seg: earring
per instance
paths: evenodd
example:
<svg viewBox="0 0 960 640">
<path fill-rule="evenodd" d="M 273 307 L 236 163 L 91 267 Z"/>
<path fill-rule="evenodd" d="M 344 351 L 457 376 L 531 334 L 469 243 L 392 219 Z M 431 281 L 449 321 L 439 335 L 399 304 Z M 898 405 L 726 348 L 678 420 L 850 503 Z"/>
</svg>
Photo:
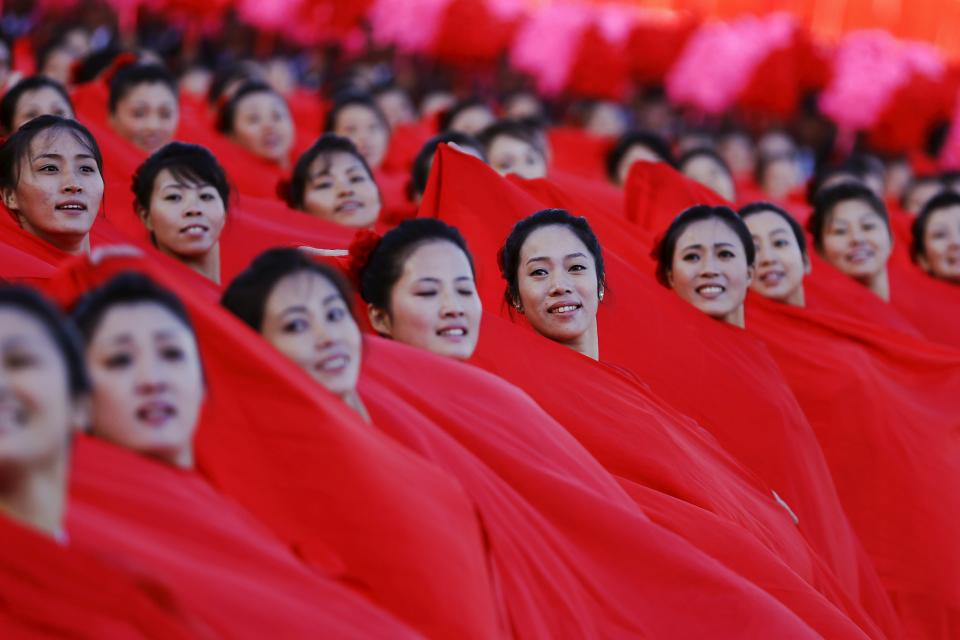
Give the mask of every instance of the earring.
<svg viewBox="0 0 960 640">
<path fill-rule="evenodd" d="M 518 302 L 515 302 L 514 305 L 516 311 L 522 314 L 523 313 L 523 309 L 522 305 Z"/>
<path fill-rule="evenodd" d="M 603 302 L 604 294 L 605 292 L 601 289 L 599 292 L 599 301 Z"/>
</svg>

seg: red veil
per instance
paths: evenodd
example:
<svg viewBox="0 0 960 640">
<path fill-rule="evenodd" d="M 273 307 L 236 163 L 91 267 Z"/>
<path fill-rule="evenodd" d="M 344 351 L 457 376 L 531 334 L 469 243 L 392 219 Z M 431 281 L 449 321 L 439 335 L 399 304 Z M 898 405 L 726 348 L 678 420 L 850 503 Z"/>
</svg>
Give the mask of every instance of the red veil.
<svg viewBox="0 0 960 640">
<path fill-rule="evenodd" d="M 650 275 L 649 247 L 624 235 L 622 225 L 600 216 L 590 217 L 604 247 L 614 247 L 622 253 L 604 250 L 611 290 L 601 308 L 599 318 L 601 359 L 639 374 L 659 396 L 706 427 L 722 445 L 780 495 L 799 517 L 801 531 L 851 599 L 860 602 L 880 624 L 889 629 L 890 608 L 872 565 L 866 557 L 843 512 L 818 443 L 794 396 L 762 343 L 743 332 L 710 320 L 658 285 Z M 446 148 L 440 148 L 420 214 L 435 215 L 460 228 L 469 241 L 477 263 L 479 290 L 488 310 L 502 309 L 503 286 L 493 256 L 515 221 L 549 204 L 532 198 L 500 178 L 476 160 Z"/>
<path fill-rule="evenodd" d="M 87 259 L 75 259 L 46 288 L 66 305 L 83 292 L 123 270 L 142 270 L 179 295 L 190 310 L 201 348 L 209 390 L 196 441 L 198 468 L 222 493 L 237 500 L 312 566 L 343 565 L 345 578 L 368 594 L 375 602 L 431 637 L 497 637 L 501 618 L 491 592 L 485 552 L 473 507 L 456 481 L 366 425 L 340 401 L 318 387 L 299 370 L 201 292 L 155 262 L 114 256 L 93 267 Z M 171 500 L 193 480 L 178 482 L 176 472 L 113 450 L 102 455 L 128 459 L 132 474 L 134 466 L 147 474 L 142 483 L 171 483 Z M 79 466 L 93 491 L 86 504 L 118 516 L 121 496 L 108 492 L 89 467 Z M 214 558 L 224 540 L 214 531 L 194 538 L 198 556 Z M 208 506 L 198 502 L 182 517 L 203 520 Z M 146 523 L 163 524 L 162 503 Z M 159 528 L 157 535 L 173 536 L 189 532 Z M 134 515 L 126 524 L 138 530 L 144 528 Z"/>
</svg>

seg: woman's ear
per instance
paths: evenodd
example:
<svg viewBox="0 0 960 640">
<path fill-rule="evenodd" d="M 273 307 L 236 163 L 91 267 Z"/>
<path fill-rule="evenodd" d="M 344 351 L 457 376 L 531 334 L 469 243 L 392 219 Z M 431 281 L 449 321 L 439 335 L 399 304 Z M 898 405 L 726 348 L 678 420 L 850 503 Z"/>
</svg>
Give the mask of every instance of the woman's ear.
<svg viewBox="0 0 960 640">
<path fill-rule="evenodd" d="M 17 211 L 19 208 L 15 190 L 9 188 L 5 188 L 0 193 L 0 197 L 2 197 L 3 203 L 10 211 Z"/>
<path fill-rule="evenodd" d="M 932 272 L 931 266 L 929 260 L 923 255 L 917 255 L 917 264 L 925 273 L 931 274 Z"/>
<path fill-rule="evenodd" d="M 670 289 L 674 289 L 674 285 L 673 274 L 672 269 L 667 271 L 666 272 L 666 277 L 668 285 Z"/>
<path fill-rule="evenodd" d="M 136 209 L 137 214 L 146 228 L 149 232 L 153 233 L 154 231 L 151 219 L 148 211 L 142 207 L 138 205 Z"/>
<path fill-rule="evenodd" d="M 809 257 L 806 253 L 803 254 L 804 274 L 809 275 L 812 271 L 812 262 Z"/>
<path fill-rule="evenodd" d="M 383 336 L 392 337 L 392 324 L 389 315 L 385 310 L 375 306 L 371 305 L 368 308 L 368 317 L 371 325 L 377 333 Z"/>
<path fill-rule="evenodd" d="M 752 283 L 754 278 L 755 272 L 755 266 L 748 266 L 747 275 L 747 282 L 748 288 Z"/>
</svg>

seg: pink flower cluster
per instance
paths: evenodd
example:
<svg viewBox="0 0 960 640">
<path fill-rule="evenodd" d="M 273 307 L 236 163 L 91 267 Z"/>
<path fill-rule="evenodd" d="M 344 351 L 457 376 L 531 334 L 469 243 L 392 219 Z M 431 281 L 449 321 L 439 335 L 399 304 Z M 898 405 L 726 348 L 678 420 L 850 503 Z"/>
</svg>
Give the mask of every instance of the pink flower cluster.
<svg viewBox="0 0 960 640">
<path fill-rule="evenodd" d="M 730 108 L 749 84 L 757 68 L 772 52 L 791 46 L 797 26 L 794 18 L 785 13 L 775 13 L 764 17 L 746 16 L 729 21 L 704 24 L 691 38 L 666 78 L 666 89 L 671 101 L 691 106 L 707 114 L 720 113 Z"/>
<path fill-rule="evenodd" d="M 853 130 L 867 129 L 876 122 L 896 92 L 918 73 L 934 79 L 945 74 L 945 64 L 942 56 L 933 46 L 922 43 L 901 41 L 882 30 L 864 30 L 849 33 L 841 41 L 834 54 L 832 79 L 820 97 L 819 108 L 842 128 Z"/>
</svg>

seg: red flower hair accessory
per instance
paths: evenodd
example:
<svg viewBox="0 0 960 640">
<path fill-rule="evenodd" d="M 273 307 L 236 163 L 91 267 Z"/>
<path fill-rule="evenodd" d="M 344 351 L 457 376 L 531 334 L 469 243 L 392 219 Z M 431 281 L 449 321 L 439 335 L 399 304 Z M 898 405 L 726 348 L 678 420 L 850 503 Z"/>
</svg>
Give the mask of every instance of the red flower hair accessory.
<svg viewBox="0 0 960 640">
<path fill-rule="evenodd" d="M 362 271 L 365 269 L 372 255 L 383 237 L 376 232 L 369 229 L 361 229 L 355 235 L 348 249 L 349 253 L 348 276 L 355 287 L 360 291 L 360 279 Z"/>
<path fill-rule="evenodd" d="M 109 67 L 101 74 L 104 84 L 109 86 L 113 79 L 120 70 L 126 67 L 137 63 L 139 59 L 137 55 L 131 52 L 125 52 L 117 55 Z"/>
</svg>

